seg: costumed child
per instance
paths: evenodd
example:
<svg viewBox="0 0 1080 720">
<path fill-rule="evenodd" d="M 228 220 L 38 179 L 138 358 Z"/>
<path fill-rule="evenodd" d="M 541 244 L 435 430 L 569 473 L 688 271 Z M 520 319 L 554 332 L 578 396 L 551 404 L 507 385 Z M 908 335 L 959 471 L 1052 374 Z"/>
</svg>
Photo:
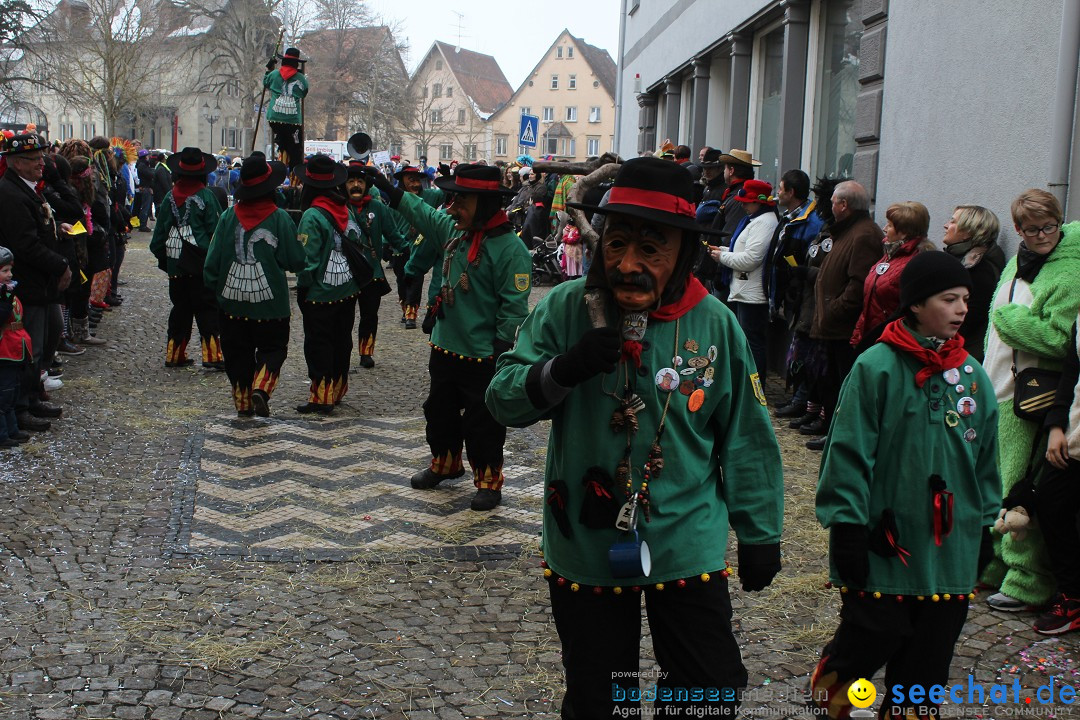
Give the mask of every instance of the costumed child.
<svg viewBox="0 0 1080 720">
<path fill-rule="evenodd" d="M 885 665 L 885 687 L 947 684 L 955 643 L 964 625 L 978 574 L 993 556 L 989 530 L 1002 503 L 997 463 L 997 407 L 989 378 L 979 363 L 965 351 L 958 330 L 966 314 L 972 279 L 959 261 L 944 252 L 919 253 L 905 268 L 900 279 L 900 318 L 886 324 L 878 342 L 860 355 L 843 386 L 823 454 L 816 500 L 817 520 L 830 531 L 830 580 L 841 592 L 841 623 L 810 678 L 814 700 L 833 718 L 846 718 L 852 709 L 846 692 L 855 680 L 871 677 Z M 879 716 L 922 717 L 937 711 L 934 702 L 896 702 L 891 693 L 884 700 Z"/>
<path fill-rule="evenodd" d="M 26 371 L 26 365 L 32 358 L 30 335 L 23 327 L 23 309 L 21 303 L 14 293 L 16 282 L 12 279 L 14 259 L 13 253 L 7 247 L 0 247 L 0 449 L 12 448 L 30 439 L 29 433 L 19 429 L 16 418 L 15 405 L 19 391 L 21 375 Z"/>
<path fill-rule="evenodd" d="M 580 234 L 572 216 L 563 229 L 562 240 L 563 244 L 564 274 L 567 279 L 573 279 L 582 275 L 582 246 Z"/>
<path fill-rule="evenodd" d="M 270 416 L 269 400 L 276 386 L 281 368 L 287 356 L 291 307 L 286 271 L 299 272 L 304 268 L 305 252 L 296 235 L 296 227 L 288 213 L 276 206 L 275 193 L 288 171 L 282 163 L 267 162 L 263 153 L 256 153 L 243 162 L 235 195 L 236 204 L 221 215 L 207 257 L 203 274 L 205 285 L 215 293 L 220 311 L 221 343 L 226 372 L 232 386 L 233 401 L 239 417 Z"/>
</svg>

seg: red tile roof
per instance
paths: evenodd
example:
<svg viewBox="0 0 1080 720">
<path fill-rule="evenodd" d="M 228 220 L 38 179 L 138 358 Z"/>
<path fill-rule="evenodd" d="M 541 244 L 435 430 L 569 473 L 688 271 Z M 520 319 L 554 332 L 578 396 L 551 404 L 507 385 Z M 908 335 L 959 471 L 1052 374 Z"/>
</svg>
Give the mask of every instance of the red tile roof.
<svg viewBox="0 0 1080 720">
<path fill-rule="evenodd" d="M 466 93 L 481 111 L 490 114 L 511 98 L 513 90 L 494 57 L 469 50 L 456 48 L 448 43 L 436 41 L 435 44 L 446 60 L 462 91 Z"/>
</svg>

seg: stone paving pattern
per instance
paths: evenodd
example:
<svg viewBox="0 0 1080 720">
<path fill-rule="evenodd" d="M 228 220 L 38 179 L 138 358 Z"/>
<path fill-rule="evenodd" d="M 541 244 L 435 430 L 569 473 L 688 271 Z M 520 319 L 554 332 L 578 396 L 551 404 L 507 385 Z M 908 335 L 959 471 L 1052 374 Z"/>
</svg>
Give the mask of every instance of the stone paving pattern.
<svg viewBox="0 0 1080 720">
<path fill-rule="evenodd" d="M 557 717 L 562 682 L 558 643 L 539 570 L 534 535 L 546 427 L 510 431 L 506 450 L 510 476 L 504 516 L 478 521 L 497 531 L 471 553 L 461 550 L 485 535 L 470 529 L 460 502 L 472 493 L 462 480 L 432 498 L 415 496 L 406 478 L 424 463 L 421 404 L 426 386 L 426 336 L 400 327 L 395 306 L 384 301 L 375 370 L 356 372 L 344 405 L 327 421 L 310 421 L 291 410 L 307 398 L 298 314 L 294 316 L 292 344 L 270 420 L 236 421 L 223 374 L 196 368 L 164 370 L 165 280 L 146 251 L 143 234 L 132 241 L 124 268 L 126 302 L 99 329 L 109 346 L 66 361 L 65 386 L 54 397 L 65 405 L 65 418 L 21 450 L 0 456 L 0 718 L 18 720 L 105 718 L 168 720 L 398 718 L 452 720 L 469 717 Z M 743 705 L 745 714 L 805 717 L 800 697 L 821 642 L 836 624 L 837 596 L 824 588 L 825 534 L 812 526 L 812 500 L 817 458 L 781 430 L 788 490 L 785 569 L 768 592 L 753 595 L 733 588 L 736 625 L 755 698 Z M 951 672 L 956 681 L 1021 683 L 1026 698 L 1052 678 L 1075 685 L 1079 672 L 1076 636 L 1046 640 L 1030 630 L 1030 616 L 990 612 L 980 598 L 969 618 Z M 356 433 L 397 433 L 392 452 L 374 445 L 329 458 L 342 467 L 370 462 L 348 482 L 300 470 L 320 464 L 312 449 L 342 447 Z M 241 521 L 286 504 L 335 516 L 324 528 L 301 517 L 256 528 Z M 240 476 L 260 460 L 243 449 L 259 447 L 271 464 L 264 475 Z M 354 531 L 360 511 L 383 525 L 378 532 Z M 1006 717 L 1022 709 L 1012 706 L 972 710 L 984 717 Z M 379 492 L 375 501 L 356 511 L 353 504 Z M 1071 707 L 1056 707 L 1056 717 L 1072 717 Z"/>
</svg>

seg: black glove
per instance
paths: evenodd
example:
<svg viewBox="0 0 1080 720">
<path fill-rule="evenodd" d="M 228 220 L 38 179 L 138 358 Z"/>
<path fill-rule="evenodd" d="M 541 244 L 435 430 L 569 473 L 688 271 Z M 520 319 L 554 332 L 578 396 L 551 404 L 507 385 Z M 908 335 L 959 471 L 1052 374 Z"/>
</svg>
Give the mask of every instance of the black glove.
<svg viewBox="0 0 1080 720">
<path fill-rule="evenodd" d="M 371 180 L 372 185 L 386 195 L 390 208 L 397 208 L 404 194 L 401 188 L 394 187 L 386 177 L 380 173 L 372 175 Z"/>
<path fill-rule="evenodd" d="M 781 568 L 781 556 L 779 543 L 763 544 L 740 544 L 738 546 L 738 576 L 744 591 L 760 591 L 767 587 Z"/>
<path fill-rule="evenodd" d="M 271 57 L 267 62 L 265 67 L 268 72 L 273 71 L 277 64 L 276 58 Z"/>
<path fill-rule="evenodd" d="M 1036 511 L 1036 502 L 1035 486 L 1029 477 L 1025 477 L 1018 482 L 1010 491 L 1008 495 L 1003 499 L 1002 506 L 1004 509 L 1009 510 L 1019 507 L 1023 507 L 1028 513 L 1029 517 L 1034 518 Z"/>
<path fill-rule="evenodd" d="M 840 523 L 830 528 L 830 554 L 838 575 L 846 585 L 856 588 L 864 588 L 869 574 L 869 559 L 868 555 L 869 533 L 866 526 L 848 523 Z"/>
<path fill-rule="evenodd" d="M 992 533 L 992 528 L 987 527 L 984 531 L 981 537 L 977 565 L 977 577 L 981 576 L 987 567 L 995 558 Z"/>
<path fill-rule="evenodd" d="M 449 177 L 451 174 L 451 170 L 448 164 L 443 163 L 439 163 L 437 169 L 438 174 L 445 177 Z"/>
<path fill-rule="evenodd" d="M 562 387 L 573 387 L 601 373 L 613 372 L 621 356 L 622 344 L 619 332 L 615 328 L 604 327 L 591 329 L 582 335 L 581 339 L 564 354 L 555 357 L 551 365 L 551 377 Z"/>
</svg>

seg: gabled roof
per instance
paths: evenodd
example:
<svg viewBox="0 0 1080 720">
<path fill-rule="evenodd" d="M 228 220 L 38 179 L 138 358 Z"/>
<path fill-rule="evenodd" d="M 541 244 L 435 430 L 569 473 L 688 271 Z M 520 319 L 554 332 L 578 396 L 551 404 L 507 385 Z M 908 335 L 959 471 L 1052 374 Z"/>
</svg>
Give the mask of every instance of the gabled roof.
<svg viewBox="0 0 1080 720">
<path fill-rule="evenodd" d="M 591 71 L 614 101 L 616 82 L 617 68 L 607 51 L 588 44 L 569 33 L 568 29 L 564 29 L 559 34 L 548 49 L 544 52 L 518 88 L 505 103 L 507 105 L 524 90 L 545 60 L 564 35 L 570 38 L 579 49 L 581 56 L 589 66 Z"/>
<path fill-rule="evenodd" d="M 574 136 L 565 125 L 560 121 L 556 121 L 545 128 L 542 134 L 543 137 L 552 138 L 572 138 Z"/>
<path fill-rule="evenodd" d="M 583 39 L 570 35 L 579 48 L 584 58 L 589 65 L 592 71 L 608 93 L 614 98 L 616 87 L 617 66 L 607 51 L 587 43 Z"/>
<path fill-rule="evenodd" d="M 298 39 L 297 44 L 302 56 L 314 60 L 309 69 L 316 74 L 335 70 L 326 66 L 331 62 L 333 56 L 339 55 L 341 59 L 361 57 L 366 59 L 381 47 L 395 48 L 395 40 L 391 31 L 386 25 L 343 29 L 327 29 L 308 32 Z M 392 52 L 402 78 L 408 78 L 408 72 L 402 60 L 399 52 Z M 324 80 L 328 82 L 333 79 L 328 77 Z M 323 59 L 322 68 L 318 66 Z M 355 48 L 356 55 L 352 54 Z"/>
<path fill-rule="evenodd" d="M 460 90 L 465 93 L 482 117 L 489 116 L 512 96 L 513 90 L 496 60 L 492 56 L 456 47 L 441 41 L 435 41 L 427 56 L 436 51 L 440 53 L 457 82 Z"/>
</svg>

